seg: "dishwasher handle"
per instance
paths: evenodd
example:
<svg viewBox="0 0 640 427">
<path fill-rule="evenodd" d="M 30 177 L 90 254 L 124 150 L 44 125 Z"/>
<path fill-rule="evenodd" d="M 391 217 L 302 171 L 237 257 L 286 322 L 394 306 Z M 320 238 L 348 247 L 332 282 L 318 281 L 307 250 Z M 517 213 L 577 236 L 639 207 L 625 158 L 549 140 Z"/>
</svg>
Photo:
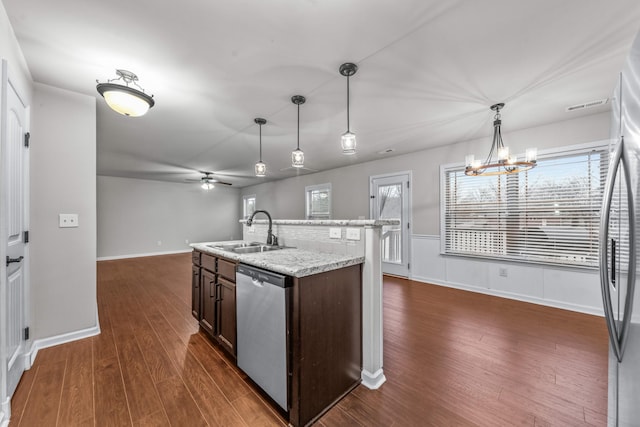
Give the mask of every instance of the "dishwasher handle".
<svg viewBox="0 0 640 427">
<path fill-rule="evenodd" d="M 262 285 L 267 284 L 274 285 L 282 288 L 286 288 L 292 286 L 292 277 L 271 271 L 262 269 L 244 264 L 238 264 L 236 271 L 238 275 L 243 275 L 249 277 L 254 283 L 259 281 Z"/>
</svg>

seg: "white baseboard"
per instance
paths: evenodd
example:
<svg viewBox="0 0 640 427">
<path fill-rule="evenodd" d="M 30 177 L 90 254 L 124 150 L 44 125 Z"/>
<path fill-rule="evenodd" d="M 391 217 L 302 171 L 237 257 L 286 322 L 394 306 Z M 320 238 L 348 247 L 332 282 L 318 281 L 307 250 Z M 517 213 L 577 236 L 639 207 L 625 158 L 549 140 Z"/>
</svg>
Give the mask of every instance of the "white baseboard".
<svg viewBox="0 0 640 427">
<path fill-rule="evenodd" d="M 7 427 L 9 424 L 11 413 L 10 401 L 10 397 L 7 397 L 0 405 L 0 427 Z"/>
<path fill-rule="evenodd" d="M 154 256 L 176 254 L 193 252 L 191 248 L 189 249 L 178 250 L 172 251 L 168 251 L 147 253 L 131 254 L 112 256 L 98 257 L 96 261 L 102 261 L 123 259 L 145 257 Z"/>
<path fill-rule="evenodd" d="M 33 341 L 29 350 L 25 355 L 25 368 L 29 369 L 33 366 L 38 350 L 41 349 L 74 341 L 86 338 L 100 334 L 100 328 L 98 324 L 97 326 L 81 330 Z"/>
<path fill-rule="evenodd" d="M 578 312 L 603 317 L 603 311 L 592 307 L 566 303 L 564 302 L 538 298 L 519 294 L 515 294 L 486 288 L 476 287 L 458 283 L 445 282 L 441 280 L 432 279 L 426 277 L 412 276 L 411 280 L 423 283 L 479 293 L 504 298 L 530 303 Z"/>
<path fill-rule="evenodd" d="M 361 384 L 369 389 L 373 390 L 378 389 L 385 381 L 386 383 L 386 378 L 384 374 L 382 369 L 380 369 L 374 373 L 371 373 L 364 369 L 363 368 L 361 375 Z"/>
</svg>

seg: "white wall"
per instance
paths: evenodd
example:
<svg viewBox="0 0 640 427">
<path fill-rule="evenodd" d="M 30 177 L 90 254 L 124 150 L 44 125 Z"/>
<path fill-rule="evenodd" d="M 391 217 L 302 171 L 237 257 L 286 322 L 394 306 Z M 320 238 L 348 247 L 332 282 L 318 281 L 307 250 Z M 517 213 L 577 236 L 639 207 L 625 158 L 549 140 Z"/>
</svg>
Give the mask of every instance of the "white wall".
<svg viewBox="0 0 640 427">
<path fill-rule="evenodd" d="M 219 186 L 209 191 L 202 190 L 198 184 L 186 184 L 113 177 L 99 176 L 97 180 L 98 240 L 98 258 L 104 259 L 184 251 L 190 250 L 187 240 L 191 243 L 210 241 L 241 239 L 241 226 L 238 221 L 241 217 L 238 189 Z"/>
<path fill-rule="evenodd" d="M 30 202 L 31 306 L 31 328 L 33 339 L 49 338 L 97 326 L 96 282 L 96 98 L 35 83 L 32 113 L 30 160 Z M 58 217 L 59 213 L 74 213 L 79 215 L 79 228 L 58 228 Z"/>
<path fill-rule="evenodd" d="M 304 219 L 304 186 L 330 182 L 332 185 L 333 219 L 354 219 L 360 216 L 369 217 L 369 176 L 411 170 L 412 174 L 412 231 L 410 257 L 410 277 L 415 280 L 595 314 L 603 313 L 598 274 L 594 271 L 571 268 L 552 267 L 512 262 L 508 263 L 440 255 L 439 237 L 440 227 L 440 184 L 439 169 L 441 164 L 463 163 L 465 155 L 473 153 L 478 157 L 485 156 L 490 146 L 490 138 L 483 138 L 332 170 L 244 188 L 242 194 L 256 194 L 256 208 L 268 210 L 274 218 L 289 219 Z M 609 111 L 597 114 L 504 134 L 503 139 L 513 152 L 520 153 L 531 145 L 541 149 L 571 145 L 609 139 Z M 498 276 L 499 268 L 507 268 L 508 278 Z"/>
<path fill-rule="evenodd" d="M 441 164 L 463 162 L 466 154 L 474 154 L 478 157 L 486 156 L 492 140 L 488 138 L 466 141 L 404 155 L 392 157 L 341 168 L 243 188 L 242 195 L 256 194 L 256 209 L 267 209 L 275 219 L 303 219 L 305 214 L 304 209 L 304 186 L 326 183 L 332 183 L 332 207 L 334 219 L 357 219 L 360 215 L 369 218 L 369 176 L 411 170 L 412 174 L 412 228 L 414 233 L 432 235 L 439 233 L 439 168 Z M 533 146 L 539 149 L 571 145 L 605 139 L 609 138 L 609 112 L 592 115 L 510 133 L 503 133 L 503 139 L 513 153 L 523 153 L 527 147 Z"/>
</svg>

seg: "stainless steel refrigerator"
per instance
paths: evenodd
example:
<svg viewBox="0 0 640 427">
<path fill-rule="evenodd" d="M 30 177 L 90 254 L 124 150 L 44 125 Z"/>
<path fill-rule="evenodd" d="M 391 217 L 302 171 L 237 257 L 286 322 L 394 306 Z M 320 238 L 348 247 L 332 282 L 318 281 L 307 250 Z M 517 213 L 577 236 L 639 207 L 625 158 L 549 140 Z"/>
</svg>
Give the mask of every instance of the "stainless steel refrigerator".
<svg viewBox="0 0 640 427">
<path fill-rule="evenodd" d="M 638 223 L 640 216 L 640 36 L 634 42 L 629 56 L 620 75 L 619 82 L 612 98 L 612 112 L 611 135 L 612 146 L 609 172 L 606 180 L 600 228 L 600 276 L 605 316 L 609 333 L 608 426 L 625 427 L 640 427 L 640 302 L 637 269 L 640 265 L 640 227 Z"/>
</svg>

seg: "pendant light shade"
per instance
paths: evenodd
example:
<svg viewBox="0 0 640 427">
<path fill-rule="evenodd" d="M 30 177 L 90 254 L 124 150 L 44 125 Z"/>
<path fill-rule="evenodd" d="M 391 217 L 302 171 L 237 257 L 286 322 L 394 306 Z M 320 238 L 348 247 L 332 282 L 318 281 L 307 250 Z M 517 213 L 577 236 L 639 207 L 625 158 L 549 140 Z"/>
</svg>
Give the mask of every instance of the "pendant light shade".
<svg viewBox="0 0 640 427">
<path fill-rule="evenodd" d="M 216 188 L 215 187 L 214 183 L 206 181 L 208 182 L 202 182 L 201 188 L 205 190 L 210 190 L 214 188 Z"/>
<path fill-rule="evenodd" d="M 350 95 L 349 78 L 357 72 L 358 68 L 356 64 L 350 63 L 344 63 L 339 67 L 340 74 L 347 77 L 347 131 L 342 135 L 341 140 L 342 153 L 346 155 L 351 155 L 356 153 L 356 135 L 350 131 Z"/>
<path fill-rule="evenodd" d="M 529 170 L 535 167 L 537 163 L 537 148 L 527 148 L 524 161 L 519 161 L 515 155 L 510 155 L 508 147 L 504 145 L 501 134 L 501 119 L 500 110 L 504 107 L 504 103 L 499 103 L 491 106 L 490 109 L 495 112 L 493 125 L 494 129 L 492 144 L 488 155 L 484 163 L 483 163 L 472 154 L 465 157 L 465 174 L 469 176 L 491 176 L 517 173 Z"/>
<path fill-rule="evenodd" d="M 110 80 L 105 83 L 98 83 L 96 87 L 97 91 L 101 94 L 111 109 L 121 114 L 132 117 L 138 117 L 146 114 L 149 109 L 154 106 L 155 102 L 152 96 L 147 95 L 141 87 L 137 84 L 138 78 L 134 73 L 126 70 L 116 70 L 116 74 L 120 77 Z M 121 80 L 124 84 L 113 83 Z M 136 86 L 139 90 L 129 85 L 131 84 Z"/>
<path fill-rule="evenodd" d="M 262 118 L 254 118 L 254 122 L 259 125 L 259 161 L 255 165 L 255 175 L 258 177 L 262 177 L 266 176 L 266 164 L 262 162 L 262 150 L 261 131 L 262 125 L 267 123 L 266 119 Z"/>
<path fill-rule="evenodd" d="M 299 95 L 294 95 L 291 99 L 293 103 L 297 105 L 298 109 L 297 118 L 297 146 L 296 150 L 292 151 L 291 157 L 292 163 L 292 167 L 296 168 L 300 168 L 304 167 L 304 154 L 302 150 L 300 150 L 300 105 L 306 103 L 306 97 Z"/>
</svg>

